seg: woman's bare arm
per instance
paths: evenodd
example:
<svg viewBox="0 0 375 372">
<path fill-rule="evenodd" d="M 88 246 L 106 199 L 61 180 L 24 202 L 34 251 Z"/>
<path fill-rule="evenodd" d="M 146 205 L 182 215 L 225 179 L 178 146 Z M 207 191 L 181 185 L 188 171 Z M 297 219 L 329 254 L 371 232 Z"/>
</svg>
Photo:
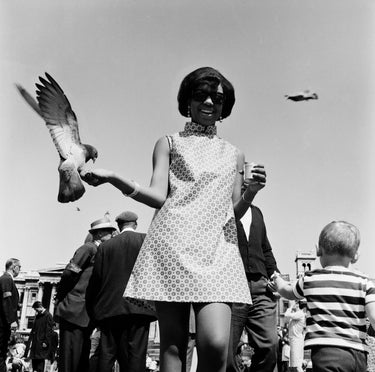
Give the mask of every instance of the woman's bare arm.
<svg viewBox="0 0 375 372">
<path fill-rule="evenodd" d="M 245 213 L 246 213 L 258 191 L 262 189 L 265 185 L 266 179 L 266 175 L 263 165 L 255 165 L 252 170 L 252 179 L 243 180 L 244 154 L 240 153 L 237 160 L 237 172 L 234 187 L 232 198 L 234 207 L 234 211 L 236 219 L 241 219 Z M 242 192 L 243 184 L 245 185 L 244 192 Z"/>
<path fill-rule="evenodd" d="M 169 159 L 170 151 L 168 141 L 166 137 L 162 137 L 156 143 L 153 154 L 153 172 L 150 184 L 150 186 L 140 186 L 133 181 L 123 177 L 115 172 L 103 169 L 95 169 L 91 170 L 86 173 L 81 175 L 86 182 L 93 186 L 97 186 L 108 182 L 118 189 L 123 193 L 128 195 L 138 190 L 137 194 L 133 196 L 133 199 L 154 208 L 160 208 L 164 203 L 167 197 L 168 189 L 169 165 Z"/>
</svg>

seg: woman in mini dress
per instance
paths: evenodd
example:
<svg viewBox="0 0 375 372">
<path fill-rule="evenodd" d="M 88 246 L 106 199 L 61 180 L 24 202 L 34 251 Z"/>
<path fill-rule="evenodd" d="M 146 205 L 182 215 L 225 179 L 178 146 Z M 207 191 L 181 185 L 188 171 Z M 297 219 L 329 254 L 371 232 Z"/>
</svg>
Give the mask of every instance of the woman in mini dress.
<svg viewBox="0 0 375 372">
<path fill-rule="evenodd" d="M 218 136 L 216 124 L 229 116 L 235 101 L 234 87 L 219 71 L 210 67 L 203 67 L 192 72 L 183 79 L 178 94 L 178 108 L 181 115 L 189 119 L 182 131 L 171 135 L 161 137 L 156 143 L 153 155 L 153 170 L 150 186 L 143 186 L 112 171 L 101 169 L 94 169 L 82 176 L 88 183 L 94 186 L 109 182 L 124 194 L 157 210 L 149 229 L 123 296 L 155 301 L 160 329 L 160 372 L 176 372 L 185 371 L 189 324 L 189 311 L 192 303 L 196 318 L 196 335 L 198 359 L 197 372 L 225 372 L 230 332 L 231 314 L 231 302 L 251 303 L 251 297 L 238 248 L 235 218 L 241 218 L 250 205 L 257 192 L 264 187 L 266 180 L 264 166 L 254 165 L 251 177 L 246 180 L 249 185 L 241 196 L 241 186 L 243 182 L 244 155 L 237 148 Z"/>
</svg>

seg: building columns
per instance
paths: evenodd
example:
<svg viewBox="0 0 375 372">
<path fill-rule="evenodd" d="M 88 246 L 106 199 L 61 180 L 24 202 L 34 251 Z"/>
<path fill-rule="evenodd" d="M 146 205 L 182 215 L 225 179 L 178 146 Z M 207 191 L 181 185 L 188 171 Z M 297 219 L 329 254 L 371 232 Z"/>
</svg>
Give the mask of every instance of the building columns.
<svg viewBox="0 0 375 372">
<path fill-rule="evenodd" d="M 27 307 L 30 289 L 30 287 L 25 286 L 24 291 L 22 307 L 21 312 L 21 317 L 19 327 L 21 330 L 27 329 L 27 323 L 26 325 L 27 319 L 26 320 L 27 311 Z"/>
<path fill-rule="evenodd" d="M 56 283 L 52 283 L 51 296 L 49 307 L 49 311 L 53 316 L 54 310 L 54 299 L 56 292 Z"/>
<path fill-rule="evenodd" d="M 43 282 L 39 282 L 39 284 L 37 298 L 38 301 L 42 302 L 43 295 L 44 289 L 44 284 Z"/>
</svg>

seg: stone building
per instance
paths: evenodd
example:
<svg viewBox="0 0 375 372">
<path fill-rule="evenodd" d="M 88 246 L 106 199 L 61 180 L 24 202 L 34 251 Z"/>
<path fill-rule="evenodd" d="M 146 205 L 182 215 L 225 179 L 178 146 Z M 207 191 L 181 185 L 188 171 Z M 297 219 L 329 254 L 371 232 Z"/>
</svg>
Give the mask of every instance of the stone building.
<svg viewBox="0 0 375 372">
<path fill-rule="evenodd" d="M 15 283 L 20 295 L 19 314 L 18 313 L 19 323 L 19 327 L 18 332 L 26 336 L 30 333 L 35 317 L 35 312 L 32 307 L 33 303 L 36 301 L 41 301 L 44 307 L 52 314 L 54 314 L 54 299 L 57 284 L 60 280 L 61 276 L 66 264 L 59 264 L 54 267 L 34 271 L 22 272 L 15 279 Z M 157 321 L 150 324 L 149 343 L 149 354 L 156 358 L 158 354 L 159 336 L 159 329 Z"/>
<path fill-rule="evenodd" d="M 62 264 L 52 268 L 41 269 L 36 271 L 21 272 L 15 279 L 15 283 L 19 292 L 20 296 L 19 325 L 19 331 L 22 333 L 29 333 L 35 317 L 35 312 L 32 308 L 33 303 L 36 301 L 41 301 L 44 307 L 52 314 L 54 313 L 54 301 L 53 301 L 56 291 L 57 284 L 60 280 L 61 275 L 66 265 Z"/>
</svg>

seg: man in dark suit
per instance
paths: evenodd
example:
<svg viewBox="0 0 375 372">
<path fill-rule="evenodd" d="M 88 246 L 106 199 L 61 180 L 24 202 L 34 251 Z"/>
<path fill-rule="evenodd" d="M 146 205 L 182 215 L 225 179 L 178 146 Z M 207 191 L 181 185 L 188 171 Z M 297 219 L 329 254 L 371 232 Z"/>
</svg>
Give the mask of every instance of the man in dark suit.
<svg viewBox="0 0 375 372">
<path fill-rule="evenodd" d="M 147 346 L 150 322 L 156 320 L 154 305 L 146 301 L 131 299 L 125 299 L 123 295 L 132 270 L 146 234 L 135 232 L 138 217 L 135 213 L 127 211 L 120 214 L 116 219 L 121 234 L 102 244 L 98 249 L 92 276 L 86 293 L 87 307 L 90 315 L 100 329 L 101 335 L 99 346 L 99 354 L 97 371 L 104 372 L 112 371 L 113 364 L 117 359 L 121 372 L 138 372 L 145 371 Z"/>
<path fill-rule="evenodd" d="M 27 344 L 25 355 L 27 357 L 30 349 L 30 357 L 32 361 L 33 372 L 44 372 L 45 364 L 46 359 L 53 361 L 53 352 L 54 322 L 52 316 L 44 307 L 40 301 L 36 301 L 32 306 L 36 313 L 36 315 L 30 335 Z"/>
<path fill-rule="evenodd" d="M 18 326 L 18 320 L 17 313 L 19 301 L 19 294 L 13 279 L 17 277 L 20 271 L 21 267 L 20 261 L 14 257 L 7 260 L 5 267 L 5 273 L 0 278 L 0 294 L 1 298 L 0 311 L 0 372 L 6 372 L 7 370 L 5 362 L 7 356 L 8 346 L 12 330 L 16 330 Z"/>
<path fill-rule="evenodd" d="M 241 371 L 235 355 L 244 328 L 248 335 L 249 343 L 254 349 L 254 354 L 251 361 L 251 371 L 273 372 L 277 361 L 277 350 L 278 344 L 276 310 L 276 300 L 268 285 L 268 280 L 275 271 L 279 271 L 268 238 L 263 216 L 259 208 L 249 204 L 249 208 L 241 220 L 237 222 L 238 243 L 252 297 L 253 304 L 232 304 L 232 350 L 229 350 L 227 371 Z"/>
<path fill-rule="evenodd" d="M 88 241 L 78 249 L 64 270 L 61 279 L 57 288 L 56 299 L 57 305 L 55 314 L 57 322 L 59 323 L 60 335 L 58 366 L 59 372 L 83 372 L 88 371 L 90 344 L 90 335 L 93 328 L 86 310 L 85 298 L 86 290 L 91 275 L 97 248 L 101 243 L 111 238 L 113 233 L 116 229 L 111 223 L 108 218 L 102 218 L 92 223 L 89 231 L 94 241 Z"/>
</svg>

